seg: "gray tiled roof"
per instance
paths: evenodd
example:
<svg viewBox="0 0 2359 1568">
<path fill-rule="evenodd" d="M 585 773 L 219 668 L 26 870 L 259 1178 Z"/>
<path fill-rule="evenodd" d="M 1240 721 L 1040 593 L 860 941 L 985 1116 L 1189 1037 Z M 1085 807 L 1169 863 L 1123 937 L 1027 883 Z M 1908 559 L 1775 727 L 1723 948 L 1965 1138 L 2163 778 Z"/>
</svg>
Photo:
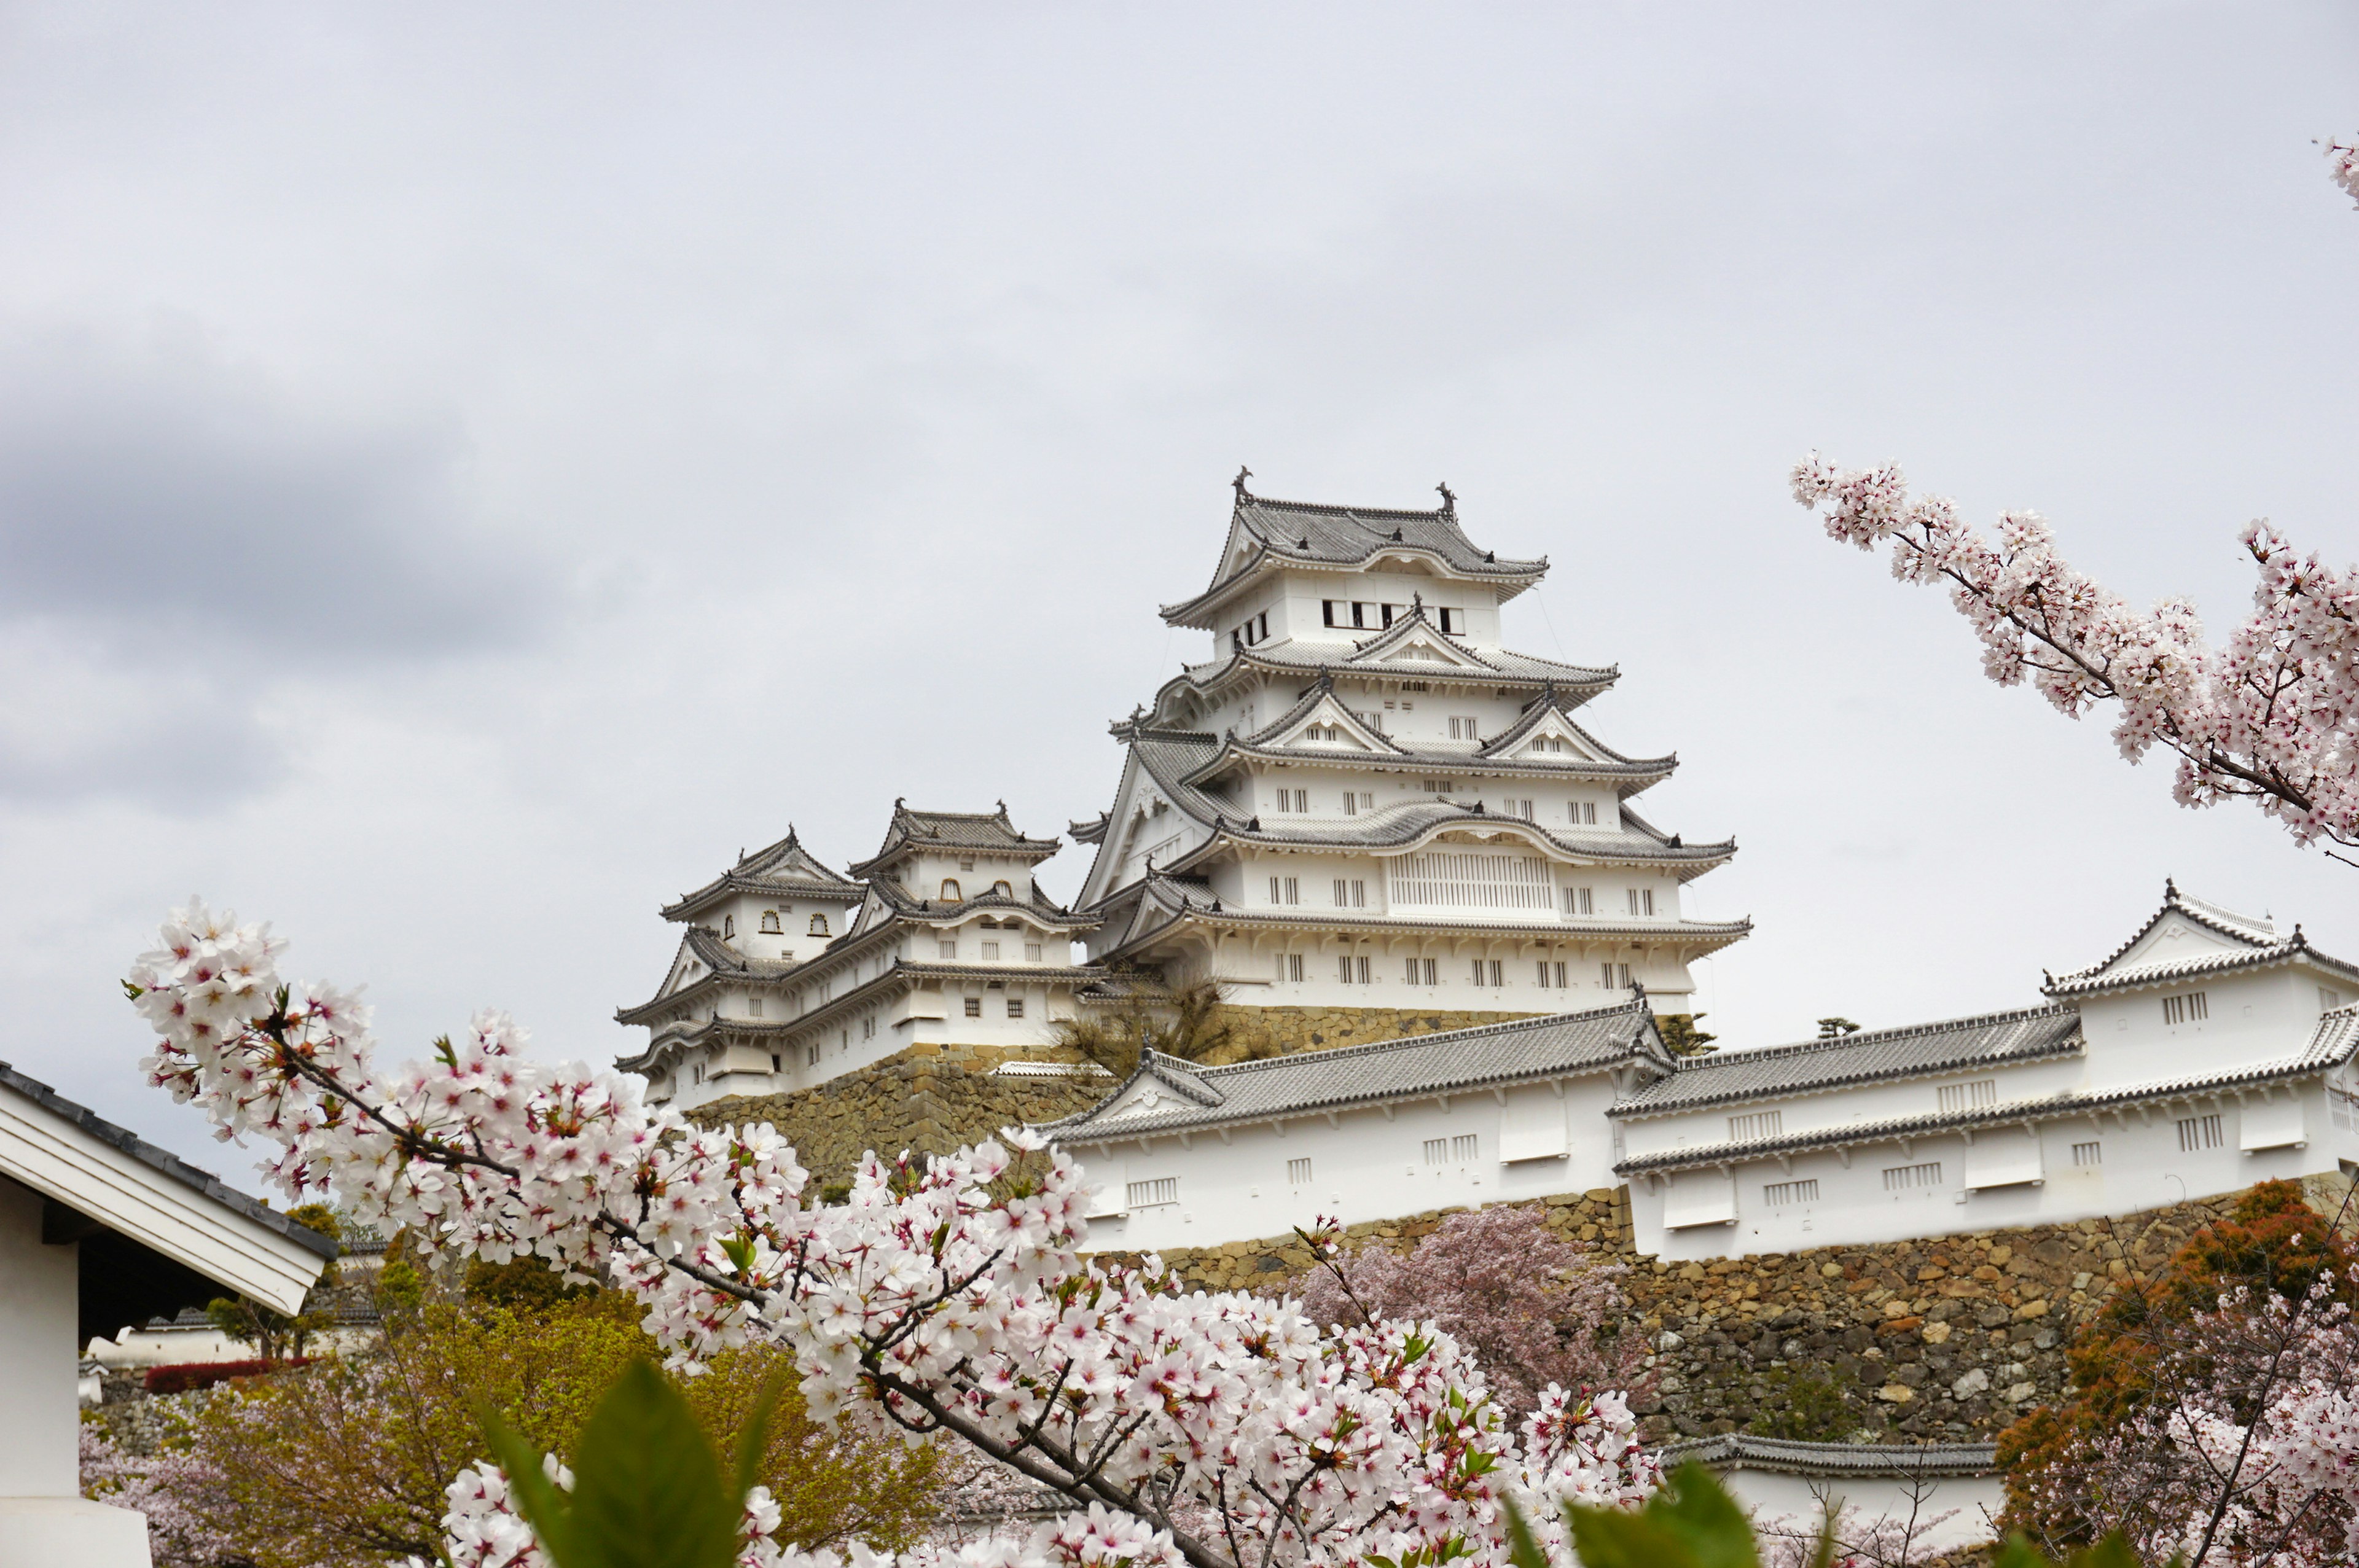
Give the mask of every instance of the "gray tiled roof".
<svg viewBox="0 0 2359 1568">
<path fill-rule="evenodd" d="M 95 1112 L 57 1093 L 54 1089 L 0 1061 L 0 1085 L 29 1098 L 47 1111 L 182 1185 L 322 1257 L 333 1259 L 341 1250 L 336 1240 L 224 1184 L 217 1176 L 192 1165 L 123 1127 L 99 1117 Z"/>
<path fill-rule="evenodd" d="M 1233 514 L 1234 528 L 1255 540 L 1263 553 L 1234 572 L 1220 571 L 1203 594 L 1161 611 L 1167 621 L 1183 618 L 1240 575 L 1258 568 L 1264 562 L 1332 567 L 1356 567 L 1386 549 L 1414 548 L 1441 559 L 1451 571 L 1472 578 L 1495 579 L 1504 584 L 1528 582 L 1546 573 L 1547 560 L 1501 560 L 1474 546 L 1461 530 L 1451 503 L 1430 510 L 1396 510 L 1290 502 L 1254 496 L 1240 490 Z"/>
<path fill-rule="evenodd" d="M 2169 880 L 2163 903 L 2134 935 L 2099 963 L 2077 971 L 2045 978 L 2041 991 L 2051 997 L 2080 997 L 2124 987 L 2153 985 L 2222 972 L 2265 967 L 2299 957 L 2359 980 L 2359 968 L 2312 948 L 2299 925 L 2288 936 L 2279 937 L 2272 921 L 2243 915 L 2183 893 Z M 2116 968 L 2121 960 L 2165 919 L 2173 914 L 2240 945 L 2242 949 L 2211 953 L 2182 958 L 2152 960 Z"/>
<path fill-rule="evenodd" d="M 1555 1015 L 1393 1041 L 1322 1050 L 1206 1069 L 1151 1053 L 1136 1072 L 1098 1106 L 1043 1128 L 1061 1141 L 1090 1142 L 1099 1135 L 1123 1137 L 1186 1130 L 1223 1123 L 1301 1114 L 1607 1068 L 1636 1058 L 1661 1071 L 1669 1063 L 1643 997 L 1599 1011 Z M 1175 1103 L 1150 1112 L 1101 1119 L 1098 1112 L 1124 1098 L 1134 1084 L 1149 1076 L 1175 1090 Z"/>
<path fill-rule="evenodd" d="M 2214 1073 L 2009 1100 L 1967 1111 L 1928 1113 L 1862 1122 L 1846 1122 L 1771 1137 L 1676 1147 L 1623 1160 L 1614 1168 L 1625 1177 L 1676 1169 L 1718 1165 L 1851 1144 L 1930 1137 L 1972 1129 L 2078 1118 L 2140 1103 L 2243 1089 L 2314 1075 L 2349 1060 L 2359 1045 L 2359 1009 L 2346 1008 L 2322 1015 L 2305 1048 L 2290 1056 L 2237 1065 Z"/>
<path fill-rule="evenodd" d="M 1474 655 L 1481 667 L 1464 670 L 1436 664 L 1371 661 L 1340 645 L 1289 639 L 1231 653 L 1219 659 L 1187 667 L 1158 689 L 1154 717 L 1168 721 L 1168 708 L 1182 690 L 1202 693 L 1242 671 L 1313 678 L 1323 673 L 1362 676 L 1376 673 L 1471 685 L 1541 688 L 1552 683 L 1567 695 L 1586 697 L 1608 687 L 1620 678 L 1616 669 L 1575 665 L 1494 648 Z"/>
<path fill-rule="evenodd" d="M 1421 800 L 1390 807 L 1348 822 L 1295 823 L 1274 816 L 1238 818 L 1233 807 L 1213 804 L 1220 815 L 1213 838 L 1174 860 L 1171 869 L 1186 871 L 1223 839 L 1266 847 L 1375 849 L 1405 846 L 1430 832 L 1457 825 L 1477 827 L 1512 827 L 1572 855 L 1614 863 L 1659 864 L 1692 875 L 1723 863 L 1736 852 L 1734 840 L 1691 846 L 1646 832 L 1546 826 L 1443 800 Z"/>
<path fill-rule="evenodd" d="M 1646 1117 L 1761 1098 L 1821 1091 L 1856 1084 L 2014 1063 L 2073 1053 L 2081 1048 L 2080 1016 L 2072 1008 L 2053 1005 L 1754 1050 L 1727 1050 L 1681 1062 L 1678 1072 L 1611 1108 L 1609 1116 Z"/>
<path fill-rule="evenodd" d="M 1058 850 L 1060 840 L 1030 838 L 1013 827 L 1003 802 L 990 814 L 915 811 L 897 800 L 884 840 L 877 854 L 849 868 L 854 876 L 865 878 L 911 846 L 926 849 L 978 849 L 1044 858 Z"/>
<path fill-rule="evenodd" d="M 660 913 L 667 920 L 685 920 L 720 895 L 739 891 L 777 895 L 853 899 L 860 897 L 861 884 L 833 871 L 802 848 L 792 827 L 786 838 L 741 858 L 736 864 L 716 880 L 665 906 Z"/>
<path fill-rule="evenodd" d="M 1691 1461 L 1712 1466 L 1737 1465 L 1801 1476 L 1832 1477 L 1886 1477 L 1981 1476 L 1996 1473 L 1995 1444 L 1868 1444 L 1802 1442 L 1733 1433 L 1680 1441 L 1664 1446 L 1659 1454 L 1667 1468 Z"/>
</svg>

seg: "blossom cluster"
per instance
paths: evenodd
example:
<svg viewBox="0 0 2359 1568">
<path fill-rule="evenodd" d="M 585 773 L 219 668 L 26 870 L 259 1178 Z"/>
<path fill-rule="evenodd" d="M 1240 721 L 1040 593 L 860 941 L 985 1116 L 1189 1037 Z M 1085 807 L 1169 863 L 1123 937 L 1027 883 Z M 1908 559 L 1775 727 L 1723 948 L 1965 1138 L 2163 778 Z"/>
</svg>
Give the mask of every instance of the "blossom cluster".
<svg viewBox="0 0 2359 1568">
<path fill-rule="evenodd" d="M 2359 205 L 2359 134 L 2348 138 L 2335 138 L 2326 145 L 2325 150 L 2334 182 Z"/>
<path fill-rule="evenodd" d="M 2209 645 L 2191 603 L 2169 599 L 2142 612 L 2066 561 L 2044 519 L 2028 511 L 2003 514 L 1995 543 L 1960 519 L 1950 500 L 1911 496 L 1897 467 L 1843 470 L 1811 454 L 1792 471 L 1796 501 L 1824 511 L 1829 535 L 1867 549 L 1888 542 L 1894 576 L 1907 581 L 1951 586 L 1952 602 L 1981 637 L 1985 672 L 2002 686 L 2029 681 L 2059 709 L 2076 718 L 2102 700 L 2120 705 L 2113 738 L 2132 762 L 2159 744 L 2180 759 L 2174 793 L 2182 805 L 2203 806 L 2232 796 L 2251 798 L 2301 841 L 2359 846 L 2359 568 L 2332 568 L 2314 554 L 2304 557 L 2264 521 L 2248 524 L 2240 539 L 2259 568 L 2252 614 L 2221 647 Z"/>
<path fill-rule="evenodd" d="M 2325 1279 L 2302 1301 L 2270 1294 L 2257 1302 L 2243 1288 L 2220 1297 L 2216 1310 L 2198 1316 L 2151 1368 L 2152 1395 L 2141 1411 L 2039 1480 L 2049 1493 L 2069 1493 L 2074 1510 L 2125 1530 L 2145 1561 L 2183 1560 L 2217 1568 L 2326 1568 L 2359 1558 L 2359 1328 Z"/>
<path fill-rule="evenodd" d="M 1378 1320 L 1324 1334 L 1290 1302 L 1185 1292 L 1155 1257 L 1135 1266 L 1083 1258 L 1085 1189 L 1079 1167 L 1022 1130 L 947 1158 L 864 1159 L 843 1203 L 806 1203 L 807 1172 L 769 1126 L 704 1130 L 642 1101 L 637 1079 L 526 1057 L 522 1031 L 490 1013 L 426 1063 L 380 1066 L 356 997 L 281 979 L 282 944 L 266 931 L 195 905 L 175 914 L 127 988 L 160 1038 L 145 1066 L 153 1082 L 204 1108 L 223 1137 L 259 1136 L 276 1147 L 266 1168 L 290 1199 L 325 1190 L 363 1222 L 407 1232 L 429 1260 L 537 1256 L 571 1277 L 630 1289 L 677 1365 L 759 1339 L 790 1349 L 813 1417 L 919 1440 L 940 1433 L 1063 1497 L 1074 1511 L 1022 1550 L 1042 1563 L 1184 1562 L 1206 1568 L 1292 1563 L 1505 1561 L 1504 1497 L 1519 1490 L 1552 1517 L 1559 1500 L 1629 1501 L 1654 1483 L 1623 1401 L 1549 1395 L 1523 1454 L 1472 1355 L 1433 1326 Z M 522 1549 L 511 1535 L 473 1524 L 479 1568 Z M 511 1519 L 481 1473 L 465 1519 Z"/>
</svg>

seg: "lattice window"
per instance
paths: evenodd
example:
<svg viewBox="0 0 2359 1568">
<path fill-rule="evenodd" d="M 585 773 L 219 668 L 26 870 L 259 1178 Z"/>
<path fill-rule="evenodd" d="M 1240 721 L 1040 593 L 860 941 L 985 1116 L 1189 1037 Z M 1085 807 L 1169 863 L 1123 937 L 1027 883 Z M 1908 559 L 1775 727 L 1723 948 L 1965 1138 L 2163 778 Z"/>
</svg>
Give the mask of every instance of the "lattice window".
<svg viewBox="0 0 2359 1568">
<path fill-rule="evenodd" d="M 1177 1205 L 1177 1177 L 1166 1177 L 1127 1183 L 1125 1191 L 1126 1207 L 1133 1209 Z"/>
<path fill-rule="evenodd" d="M 1938 1110 L 1943 1114 L 1954 1114 L 1995 1105 L 1997 1098 L 1996 1079 L 1991 1078 L 1937 1087 Z"/>
<path fill-rule="evenodd" d="M 1782 1133 L 1782 1111 L 1774 1109 L 1728 1117 L 1728 1136 L 1732 1141 L 1743 1142 L 1777 1136 Z"/>
<path fill-rule="evenodd" d="M 1942 1166 L 1939 1161 L 1885 1169 L 1882 1173 L 1884 1189 L 1888 1192 L 1897 1192 L 1939 1186 L 1942 1180 Z"/>
<path fill-rule="evenodd" d="M 2161 999 L 2166 1026 L 2208 1020 L 2208 1001 L 2205 992 L 2197 991 Z"/>
<path fill-rule="evenodd" d="M 1820 1184 L 1818 1179 L 1803 1179 L 1764 1185 L 1764 1206 L 1774 1207 L 1817 1202 L 1820 1196 Z"/>
<path fill-rule="evenodd" d="M 2221 1114 L 2214 1113 L 2179 1120 L 2176 1124 L 2180 1151 L 2193 1152 L 2219 1148 L 2223 1144 L 2223 1122 Z"/>
<path fill-rule="evenodd" d="M 1454 850 L 1436 850 L 1412 854 L 1391 865 L 1391 902 L 1397 906 L 1489 909 L 1549 909 L 1553 900 L 1551 879 L 1547 862 L 1536 857 Z"/>
<path fill-rule="evenodd" d="M 1288 1180 L 1291 1185 L 1307 1185 L 1312 1181 L 1312 1161 L 1308 1157 L 1289 1159 L 1288 1162 Z"/>
</svg>

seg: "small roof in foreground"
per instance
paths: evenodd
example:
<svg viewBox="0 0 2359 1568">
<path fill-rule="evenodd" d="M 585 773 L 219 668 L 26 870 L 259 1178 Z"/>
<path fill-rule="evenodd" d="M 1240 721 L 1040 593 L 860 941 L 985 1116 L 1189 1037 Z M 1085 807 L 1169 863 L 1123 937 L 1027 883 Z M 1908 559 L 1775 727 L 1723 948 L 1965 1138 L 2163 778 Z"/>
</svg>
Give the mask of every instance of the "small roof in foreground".
<svg viewBox="0 0 2359 1568">
<path fill-rule="evenodd" d="M 1191 1130 L 1223 1123 L 1298 1115 L 1606 1069 L 1635 1059 L 1666 1072 L 1673 1060 L 1662 1045 L 1643 995 L 1630 1001 L 1603 1010 L 1548 1016 L 1386 1042 L 1313 1051 L 1223 1066 L 1201 1067 L 1150 1051 L 1133 1075 L 1096 1107 L 1041 1128 L 1060 1142 L 1076 1143 Z"/>
<path fill-rule="evenodd" d="M 81 1328 L 85 1341 L 205 1301 L 225 1291 L 245 1294 L 280 1312 L 293 1313 L 339 1247 L 335 1240 L 261 1203 L 8 1065 L 0 1062 L 0 1173 L 41 1195 L 50 1206 L 42 1221 L 45 1239 L 81 1244 Z"/>
<path fill-rule="evenodd" d="M 1746 1467 L 1809 1476 L 1843 1477 L 1889 1477 L 1978 1476 L 1997 1473 L 1995 1443 L 1874 1444 L 1807 1442 L 1732 1433 L 1668 1444 L 1660 1454 L 1667 1469 L 1692 1460 L 1712 1467 Z"/>
</svg>

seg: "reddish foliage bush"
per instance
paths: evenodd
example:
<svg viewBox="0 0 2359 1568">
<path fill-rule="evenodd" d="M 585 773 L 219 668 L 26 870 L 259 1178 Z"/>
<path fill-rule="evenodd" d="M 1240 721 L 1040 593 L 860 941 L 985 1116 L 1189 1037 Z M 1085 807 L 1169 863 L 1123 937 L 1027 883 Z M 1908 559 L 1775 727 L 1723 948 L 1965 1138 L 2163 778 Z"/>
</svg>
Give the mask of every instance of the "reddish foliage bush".
<svg viewBox="0 0 2359 1568">
<path fill-rule="evenodd" d="M 147 1369 L 142 1382 L 145 1391 L 152 1395 L 170 1395 L 208 1388 L 230 1379 L 263 1375 L 284 1368 L 308 1365 L 310 1358 L 301 1357 L 281 1362 L 266 1359 L 250 1359 L 159 1366 Z"/>
</svg>

